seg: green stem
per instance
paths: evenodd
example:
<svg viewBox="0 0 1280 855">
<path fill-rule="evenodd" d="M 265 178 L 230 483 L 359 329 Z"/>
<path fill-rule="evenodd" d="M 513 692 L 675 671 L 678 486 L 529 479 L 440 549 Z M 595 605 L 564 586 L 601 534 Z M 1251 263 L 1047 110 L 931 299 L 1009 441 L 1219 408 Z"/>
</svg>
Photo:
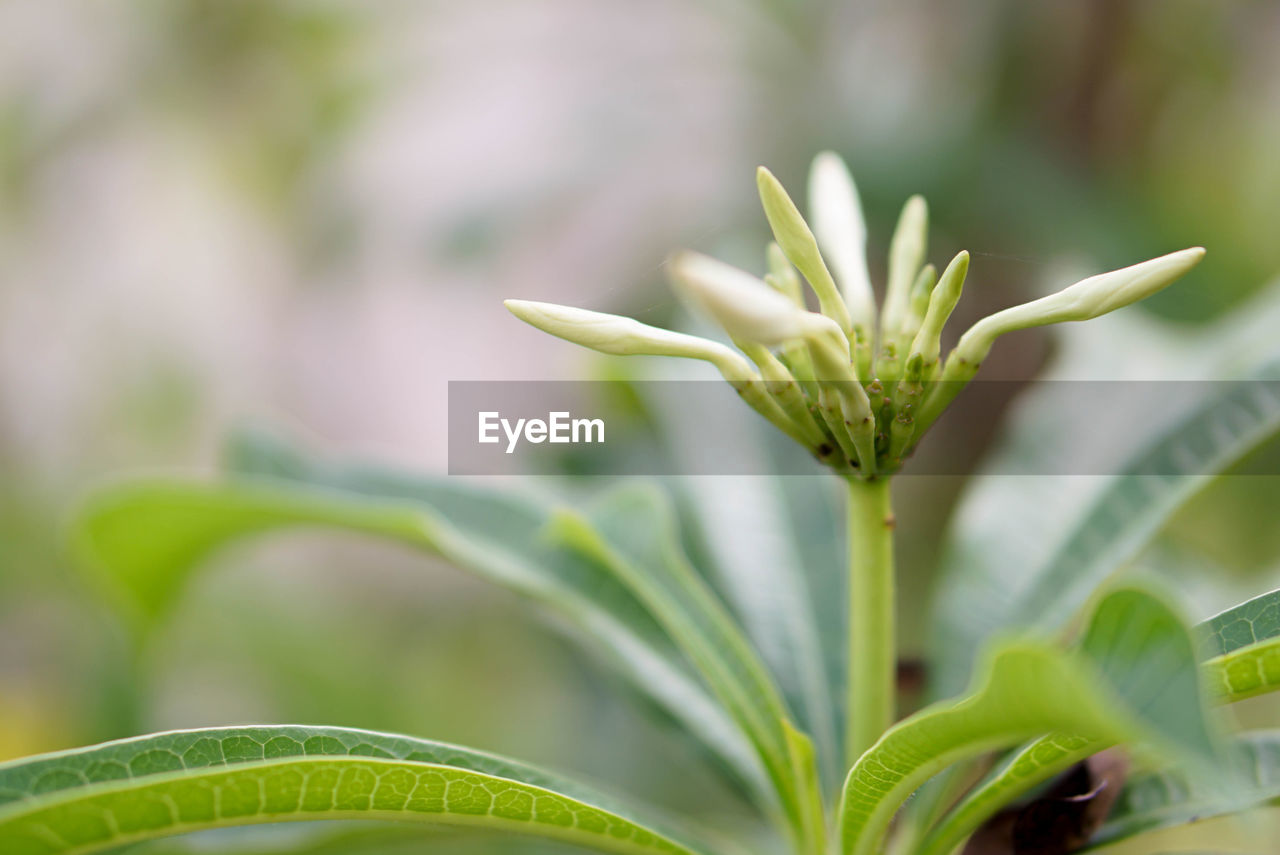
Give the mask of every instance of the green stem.
<svg viewBox="0 0 1280 855">
<path fill-rule="evenodd" d="M 848 763 L 853 764 L 894 721 L 896 657 L 893 530 L 895 522 L 891 506 L 889 478 L 880 477 L 868 480 L 848 479 L 849 593 L 849 648 L 847 692 L 846 751 Z"/>
</svg>

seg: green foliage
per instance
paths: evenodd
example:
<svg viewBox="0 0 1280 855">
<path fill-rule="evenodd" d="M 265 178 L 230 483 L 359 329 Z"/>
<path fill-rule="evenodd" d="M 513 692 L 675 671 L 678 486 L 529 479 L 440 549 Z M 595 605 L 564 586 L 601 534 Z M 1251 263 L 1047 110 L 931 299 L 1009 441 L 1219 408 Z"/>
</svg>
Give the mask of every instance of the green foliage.
<svg viewBox="0 0 1280 855">
<path fill-rule="evenodd" d="M 1200 631 L 1204 638 L 1201 647 L 1201 653 L 1205 658 L 1227 654 L 1247 646 L 1280 636 L 1280 591 L 1272 591 L 1254 598 L 1222 612 L 1201 624 Z"/>
<path fill-rule="evenodd" d="M 928 835 L 919 848 L 920 855 L 946 855 L 1002 808 L 1015 801 L 1035 787 L 1053 778 L 1106 747 L 1107 740 L 1058 731 L 1038 738 L 1016 752 L 969 792 Z"/>
<path fill-rule="evenodd" d="M 936 683 L 939 693 L 950 693 L 969 671 L 970 663 L 983 638 L 996 631 L 1018 626 L 1061 626 L 1099 584 L 1138 553 L 1182 505 L 1251 450 L 1280 432 L 1280 401 L 1275 384 L 1263 381 L 1273 377 L 1280 367 L 1269 362 L 1249 373 L 1249 382 L 1209 386 L 1209 394 L 1178 422 L 1162 430 L 1124 465 L 1093 498 L 1066 535 L 1037 566 L 1020 568 L 1020 578 L 1011 586 L 995 576 L 1001 561 L 984 562 L 981 557 L 999 545 L 964 542 L 977 534 L 961 531 L 948 578 L 944 579 L 936 619 Z M 1031 501 L 1016 488 L 1007 496 L 1010 502 Z M 959 602 L 944 599 L 955 591 Z"/>
<path fill-rule="evenodd" d="M 612 801 L 576 784 L 513 761 L 452 745 L 358 731 L 329 728 L 267 727 L 174 732 L 59 753 L 15 764 L 0 764 L 0 837 L 7 855 L 36 855 L 88 851 L 184 832 L 244 824 L 358 817 L 405 820 L 513 831 L 576 843 L 609 852 L 689 855 L 698 852 L 605 805 Z"/>
<path fill-rule="evenodd" d="M 97 569 L 145 622 L 156 619 L 203 561 L 233 541 L 286 528 L 325 526 L 386 538 L 445 557 L 455 565 L 526 596 L 591 642 L 590 646 L 641 691 L 711 747 L 739 777 L 768 799 L 759 762 L 724 711 L 693 678 L 674 646 L 646 610 L 601 564 L 547 538 L 553 510 L 546 502 L 437 479 L 418 479 L 365 467 L 344 467 L 309 461 L 264 437 L 251 435 L 233 445 L 229 463 L 240 474 L 229 482 L 206 484 L 174 480 L 133 482 L 103 491 L 86 502 L 80 519 L 78 545 L 86 563 Z"/>
<path fill-rule="evenodd" d="M 622 489 L 611 494 L 585 516 L 562 510 L 551 532 L 556 540 L 610 568 L 641 600 L 688 657 L 755 747 L 781 800 L 787 820 L 803 851 L 821 851 L 822 822 L 813 823 L 801 794 L 818 790 L 809 738 L 790 727 L 790 715 L 772 679 L 728 613 L 692 569 L 679 547 L 676 526 L 662 495 L 652 489 Z"/>
<path fill-rule="evenodd" d="M 1128 784 L 1105 825 L 1099 831 L 1097 841 L 1104 842 L 1121 839 L 1156 828 L 1190 822 L 1237 810 L 1250 804 L 1261 804 L 1280 797 L 1280 732 L 1267 730 L 1248 733 L 1233 740 L 1226 753 L 1228 765 L 1241 787 L 1226 797 L 1206 779 L 1176 767 L 1149 771 L 1134 777 Z"/>
<path fill-rule="evenodd" d="M 935 705 L 893 727 L 853 766 L 842 797 L 840 816 L 844 851 L 859 855 L 876 852 L 887 825 L 908 795 L 934 775 L 953 764 L 990 751 L 1010 747 L 1044 733 L 1063 730 L 1102 743 L 1149 739 L 1209 770 L 1215 751 L 1200 700 L 1193 643 L 1184 623 L 1157 597 L 1139 588 L 1120 588 L 1105 596 L 1096 607 L 1075 654 L 1032 642 L 1008 642 L 996 648 L 968 696 Z"/>
<path fill-rule="evenodd" d="M 930 834 L 920 847 L 920 855 L 945 855 L 1003 807 L 1108 746 L 1106 741 L 1067 732 L 1053 732 L 1039 738 L 1013 753 L 968 794 Z M 1196 627 L 1201 658 L 1218 653 L 1201 667 L 1207 691 L 1219 702 L 1231 702 L 1251 695 L 1233 692 L 1228 686 L 1228 679 L 1233 669 L 1221 655 L 1252 646 L 1250 641 L 1262 641 L 1280 633 L 1275 606 L 1280 602 L 1280 592 L 1270 592 L 1226 611 Z M 1174 778 L 1199 778 L 1184 769 L 1140 778 L 1126 789 L 1126 807 L 1118 808 L 1118 812 L 1146 813 L 1153 801 L 1152 792 Z M 1258 753 L 1262 749 L 1249 738 L 1233 749 L 1239 753 Z M 1264 781 L 1251 781 L 1251 790 L 1265 790 Z M 1266 769 L 1257 765 L 1253 774 L 1261 779 Z M 1174 791 L 1172 784 L 1163 790 L 1172 800 Z"/>
<path fill-rule="evenodd" d="M 1117 840 L 1172 823 L 1246 808 L 1280 796 L 1280 744 L 1272 733 L 1237 735 L 1225 753 L 1205 701 L 1231 702 L 1280 688 L 1280 591 L 1252 600 L 1191 629 L 1162 585 L 1136 573 L 1114 578 L 1207 485 L 1280 429 L 1273 332 L 1265 328 L 1265 359 L 1250 353 L 1243 383 L 1214 385 L 1168 420 L 1143 414 L 1117 441 L 1124 462 L 1090 492 L 1024 478 L 963 502 L 931 623 L 937 632 L 929 664 L 938 701 L 904 718 L 897 708 L 895 521 L 889 478 L 977 369 L 999 336 L 1042 324 L 1094 318 L 1161 290 L 1202 258 L 1195 248 L 1099 276 L 977 322 L 944 360 L 939 343 L 968 268 L 962 252 L 939 284 L 927 257 L 928 209 L 920 197 L 908 201 L 892 243 L 885 308 L 878 318 L 865 264 L 865 229 L 855 186 L 835 155 L 814 163 L 815 232 L 771 173 L 760 172 L 761 196 L 776 237 L 766 280 L 703 256 L 682 253 L 670 266 L 676 286 L 717 321 L 741 349 L 589 310 L 509 300 L 516 316 L 555 335 L 608 354 L 692 357 L 712 362 L 750 407 L 828 466 L 845 488 L 846 514 L 840 514 L 825 486 L 785 479 L 674 485 L 679 501 L 652 485 L 627 485 L 568 500 L 322 460 L 262 436 L 234 443 L 225 474 L 212 482 L 168 477 L 123 481 L 87 499 L 75 525 L 75 553 L 117 602 L 141 649 L 175 610 L 198 570 L 253 538 L 287 530 L 328 529 L 386 541 L 447 562 L 525 598 L 690 735 L 751 795 L 778 838 L 752 830 L 720 837 L 665 831 L 614 800 L 570 780 L 473 749 L 360 731 L 288 726 L 213 729 L 148 736 L 0 764 L 0 851 L 7 855 L 87 853 L 197 830 L 293 821 L 379 819 L 508 832 L 610 852 L 703 855 L 785 846 L 794 855 L 875 855 L 891 845 L 904 855 L 949 855 L 989 818 L 1102 748 L 1122 746 L 1142 768 L 1094 840 Z M 1096 426 L 1049 421 L 1006 437 L 1009 453 L 1032 457 Z M 380 842 L 356 834 L 290 839 L 295 851 L 377 852 Z M 947 783 L 922 796 L 890 842 L 893 820 L 912 794 L 945 772 Z M 655 420 L 679 431 L 701 426 L 688 409 Z M 976 785 L 973 762 L 1010 749 Z M 822 314 L 806 309 L 800 274 L 819 298 Z M 837 801 L 832 783 L 848 771 Z M 738 453 L 765 454 L 750 441 Z"/>
</svg>

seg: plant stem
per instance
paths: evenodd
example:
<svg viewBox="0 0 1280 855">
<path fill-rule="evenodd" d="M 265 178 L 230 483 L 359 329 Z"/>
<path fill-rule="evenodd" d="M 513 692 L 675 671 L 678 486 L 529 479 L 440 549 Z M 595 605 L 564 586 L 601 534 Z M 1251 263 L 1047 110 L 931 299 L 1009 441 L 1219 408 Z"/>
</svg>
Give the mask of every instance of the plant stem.
<svg viewBox="0 0 1280 855">
<path fill-rule="evenodd" d="M 849 595 L 849 645 L 847 689 L 846 750 L 848 764 L 852 765 L 881 735 L 894 720 L 896 658 L 893 530 L 895 525 L 891 504 L 889 478 L 881 477 L 868 480 L 848 479 Z"/>
</svg>

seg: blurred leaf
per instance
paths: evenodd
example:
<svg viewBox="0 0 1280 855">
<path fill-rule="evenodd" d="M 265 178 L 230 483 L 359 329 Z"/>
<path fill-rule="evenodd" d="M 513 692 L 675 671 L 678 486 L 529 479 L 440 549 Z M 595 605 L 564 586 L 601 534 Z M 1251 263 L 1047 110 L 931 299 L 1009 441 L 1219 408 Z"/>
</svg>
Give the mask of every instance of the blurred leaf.
<svg viewBox="0 0 1280 855">
<path fill-rule="evenodd" d="M 709 573 L 739 615 L 758 649 L 785 686 L 789 686 L 803 723 L 814 731 L 827 764 L 833 766 L 837 750 L 832 709 L 834 703 L 826 670 L 821 632 L 828 629 L 817 618 L 806 576 L 827 571 L 834 575 L 843 567 L 838 555 L 825 568 L 805 567 L 799 538 L 789 519 L 788 494 L 786 478 L 698 476 L 679 480 L 698 530 L 699 544 L 712 568 Z M 805 488 L 827 496 L 827 479 L 805 478 Z M 831 639 L 837 650 L 843 649 L 839 639 Z"/>
<path fill-rule="evenodd" d="M 935 695 L 953 694 L 963 686 L 978 642 L 985 635 L 1025 616 L 1026 602 L 1058 556 L 1068 552 L 1073 542 L 1097 535 L 1094 544 L 1106 553 L 1088 567 L 1091 578 L 1104 577 L 1132 555 L 1115 548 L 1123 544 L 1139 550 L 1148 536 L 1181 510 L 1179 525 L 1191 525 L 1186 515 L 1204 499 L 1189 500 L 1216 474 L 1250 451 L 1247 441 L 1218 461 L 1202 460 L 1195 471 L 1169 481 L 1177 493 L 1161 495 L 1165 502 L 1119 509 L 1131 524 L 1136 513 L 1141 532 L 1103 518 L 1087 524 L 1106 495 L 1123 502 L 1126 479 L 1141 484 L 1132 469 L 1162 443 L 1177 439 L 1183 426 L 1195 427 L 1196 412 L 1208 411 L 1221 419 L 1235 414 L 1213 411 L 1213 400 L 1153 402 L 1150 395 L 1132 403 L 1123 399 L 1105 411 L 1082 406 L 1073 390 L 1076 381 L 1145 382 L 1167 378 L 1198 381 L 1191 391 L 1218 392 L 1212 381 L 1257 378 L 1263 383 L 1277 379 L 1275 330 L 1280 323 L 1280 282 L 1237 311 L 1200 331 L 1158 323 L 1138 313 L 1116 313 L 1086 324 L 1066 325 L 1056 331 L 1057 354 L 1042 383 L 1022 395 L 1011 412 L 993 453 L 962 495 L 948 532 L 933 608 L 931 683 Z M 1028 462 L 1060 472 L 1116 471 L 1118 476 L 1025 477 Z M 1081 582 L 1075 595 L 1085 594 L 1097 581 Z M 1152 403 L 1161 403 L 1167 412 L 1153 412 Z"/>
<path fill-rule="evenodd" d="M 939 823 L 922 846 L 921 855 L 945 855 L 1003 806 L 1108 746 L 1107 742 L 1059 732 L 1046 735 L 1024 747 L 999 766 Z M 1133 686 L 1130 681 L 1144 678 L 1153 679 L 1141 662 L 1131 659 L 1127 673 L 1117 672 L 1111 678 L 1112 685 Z M 1182 696 L 1181 704 L 1187 702 L 1189 676 L 1185 668 L 1180 668 L 1178 678 L 1185 685 L 1169 688 Z M 1197 636 L 1202 637 L 1215 623 L 1216 619 L 1197 626 Z M 1218 672 L 1211 668 L 1205 671 L 1205 682 L 1212 686 Z M 1174 703 L 1155 696 L 1148 700 L 1148 705 Z M 1146 628 L 1142 624 L 1126 626 L 1128 632 L 1143 632 Z M 1247 614 L 1258 613 L 1246 605 L 1239 607 Z M 1184 665 L 1190 658 L 1180 655 Z"/>
<path fill-rule="evenodd" d="M 676 649 L 640 603 L 599 564 L 548 542 L 544 530 L 552 511 L 538 502 L 440 479 L 417 479 L 369 468 L 328 466 L 308 460 L 260 437 L 240 444 L 234 458 L 242 473 L 232 481 L 208 484 L 159 480 L 132 482 L 101 490 L 87 502 L 78 519 L 77 544 L 84 561 L 101 572 L 145 626 L 165 613 L 197 567 L 222 548 L 245 538 L 287 528 L 323 526 L 388 538 L 441 556 L 460 567 L 532 599 L 590 642 L 588 649 L 603 656 L 647 696 L 708 745 L 762 799 L 769 790 L 755 756 L 736 727 L 688 671 Z"/>
<path fill-rule="evenodd" d="M 1209 658 L 1203 667 L 1208 691 L 1220 702 L 1231 703 L 1280 689 L 1280 591 L 1272 591 L 1227 610 L 1201 624 L 1201 655 Z"/>
<path fill-rule="evenodd" d="M 1118 797 L 1129 767 L 1128 757 L 1117 751 L 1105 751 L 1076 764 L 1042 793 L 1025 803 L 1006 808 L 984 824 L 965 845 L 962 855 L 1067 855 L 1084 847 L 1106 818 Z"/>
<path fill-rule="evenodd" d="M 840 810 L 842 843 L 847 854 L 866 855 L 875 852 L 895 812 L 916 788 L 951 764 L 1058 730 L 1103 742 L 1148 741 L 1203 768 L 1212 768 L 1214 747 L 1200 699 L 1194 648 L 1189 631 L 1161 599 L 1138 587 L 1122 587 L 1104 596 L 1089 620 L 1078 653 L 1066 653 L 1034 641 L 1010 641 L 996 647 L 969 694 L 959 700 L 937 703 L 890 729 L 855 765 L 847 780 Z"/>
<path fill-rule="evenodd" d="M 142 840 L 205 829 L 257 823 L 364 817 L 486 827 L 567 841 L 617 853 L 693 853 L 691 849 L 646 826 L 592 790 L 514 761 L 446 744 L 346 729 L 287 727 L 206 729 L 155 735 L 37 757 L 0 766 L 0 843 L 6 855 L 53 855 L 64 852 L 87 853 Z"/>
<path fill-rule="evenodd" d="M 496 851 L 509 855 L 540 855 L 573 851 L 563 843 L 519 837 L 479 828 L 370 823 L 365 822 L 321 821 L 262 826 L 248 826 L 208 831 L 177 838 L 170 838 L 137 845 L 128 849 L 131 855 L 223 855 L 423 855 L 427 850 L 433 855 L 488 855 Z"/>
<path fill-rule="evenodd" d="M 553 529 L 563 543 L 609 568 L 648 608 L 694 664 L 714 693 L 750 738 L 782 800 L 782 806 L 805 851 L 821 850 L 822 821 L 807 814 L 817 782 L 808 778 L 812 771 L 812 748 L 807 738 L 790 727 L 790 714 L 769 673 L 727 611 L 698 576 L 681 549 L 674 513 L 666 497 L 654 487 L 642 485 L 615 489 L 583 516 L 563 510 Z"/>
<path fill-rule="evenodd" d="M 684 501 L 681 508 L 692 522 L 700 567 L 733 609 L 779 683 L 804 729 L 813 736 L 825 782 L 834 790 L 844 769 L 832 681 L 843 681 L 845 648 L 843 521 L 833 480 L 821 474 L 812 477 L 700 476 L 671 478 L 672 488 Z M 691 450 L 681 439 L 694 434 L 710 415 L 698 410 L 698 396 L 677 393 L 678 401 L 666 400 L 667 383 L 655 382 L 639 384 L 661 427 L 668 453 L 681 467 Z M 724 424 L 716 442 L 728 454 L 770 460 L 775 431 L 762 431 L 752 419 Z"/>
<path fill-rule="evenodd" d="M 946 855 L 1008 805 L 1037 786 L 1053 778 L 1106 747 L 1106 741 L 1056 731 L 1031 742 L 1000 764 L 932 829 L 920 846 L 917 855 Z"/>
<path fill-rule="evenodd" d="M 1197 626 L 1202 638 L 1200 653 L 1203 659 L 1229 653 L 1243 647 L 1275 637 L 1280 635 L 1280 589 L 1261 595 L 1224 611 Z"/>
<path fill-rule="evenodd" d="M 1032 742 L 1003 762 L 963 799 L 930 833 L 922 845 L 920 855 L 944 855 L 1007 804 L 1108 746 L 1104 743 L 1068 733 L 1053 733 Z M 1215 700 L 1228 703 L 1280 687 L 1280 667 L 1273 668 L 1276 675 L 1263 686 L 1249 684 L 1249 678 L 1257 674 L 1250 658 L 1237 664 L 1228 662 L 1221 654 L 1253 649 L 1249 642 L 1268 639 L 1280 634 L 1280 590 L 1257 597 L 1198 625 L 1195 633 L 1200 642 L 1200 657 L 1219 656 L 1202 665 L 1203 680 Z M 1237 690 L 1227 689 L 1227 680 L 1234 671 L 1243 674 L 1244 682 L 1232 681 Z M 1280 651 L 1271 657 L 1280 666 Z M 1242 807 L 1248 804 L 1247 800 L 1235 806 Z"/>
<path fill-rule="evenodd" d="M 1179 768 L 1150 772 L 1131 777 L 1112 814 L 1095 839 L 1095 843 L 1106 843 L 1126 838 L 1152 829 L 1192 822 L 1280 798 L 1280 731 L 1260 731 L 1243 735 L 1233 740 L 1226 754 L 1229 767 L 1244 786 L 1235 788 L 1227 795 L 1211 781 Z"/>
<path fill-rule="evenodd" d="M 938 688 L 943 692 L 968 671 L 968 665 L 982 638 L 1008 625 L 1061 625 L 1088 597 L 1093 589 L 1144 547 L 1173 513 L 1216 475 L 1280 430 L 1280 386 L 1274 382 L 1280 363 L 1270 363 L 1250 374 L 1249 381 L 1208 387 L 1211 395 L 1180 421 L 1162 431 L 1106 483 L 1068 533 L 1043 562 L 1024 570 L 1016 596 L 999 590 L 994 567 L 972 559 L 952 564 L 939 601 L 936 652 Z M 958 549 L 970 550 L 974 558 L 1003 547 L 999 543 L 980 544 L 974 540 L 980 531 L 957 529 Z M 1021 502 L 1028 501 L 1019 485 L 1007 498 Z"/>
<path fill-rule="evenodd" d="M 1209 660 L 1204 665 L 1206 689 L 1217 702 L 1232 703 L 1261 695 L 1280 689 L 1280 638 L 1271 638 L 1254 644 L 1239 648 Z"/>
</svg>

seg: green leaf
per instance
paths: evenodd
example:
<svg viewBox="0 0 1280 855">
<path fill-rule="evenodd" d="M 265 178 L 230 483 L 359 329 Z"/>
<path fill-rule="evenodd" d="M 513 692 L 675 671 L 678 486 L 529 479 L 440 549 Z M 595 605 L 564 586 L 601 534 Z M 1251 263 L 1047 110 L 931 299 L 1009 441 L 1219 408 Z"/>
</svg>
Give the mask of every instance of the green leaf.
<svg viewBox="0 0 1280 855">
<path fill-rule="evenodd" d="M 819 628 L 802 552 L 788 523 L 788 507 L 782 478 L 700 476 L 680 479 L 683 494 L 689 498 L 710 576 L 738 615 L 753 644 L 771 671 L 807 731 L 812 732 L 822 766 L 834 779 L 839 763 L 834 705 Z M 822 491 L 831 484 L 827 478 L 805 479 L 807 489 Z M 838 559 L 825 569 L 840 567 Z M 822 567 L 807 572 L 818 573 Z"/>
<path fill-rule="evenodd" d="M 692 675 L 668 637 L 637 600 L 602 566 L 548 541 L 545 530 L 553 513 L 544 503 L 443 479 L 412 478 L 372 468 L 338 466 L 310 461 L 265 438 L 257 437 L 233 447 L 233 463 L 241 472 L 233 481 L 207 484 L 175 480 L 136 481 L 101 490 L 87 502 L 78 519 L 77 544 L 85 562 L 98 569 L 134 612 L 150 623 L 166 613 L 199 565 L 227 546 L 252 536 L 290 528 L 323 526 L 387 538 L 441 556 L 460 567 L 532 599 L 580 637 L 590 639 L 589 649 L 605 658 L 638 689 L 711 748 L 764 803 L 774 799 L 756 755 L 733 722 Z"/>
<path fill-rule="evenodd" d="M 958 701 L 937 703 L 893 727 L 856 763 L 847 780 L 841 806 L 841 836 L 844 852 L 854 855 L 873 854 L 898 807 L 916 788 L 951 764 L 1061 730 L 1102 744 L 1142 740 L 1208 769 L 1215 749 L 1201 703 L 1191 634 L 1161 598 L 1132 585 L 1114 590 L 1097 603 L 1077 651 L 1065 652 L 1034 641 L 1008 642 L 997 648 L 969 694 Z"/>
<path fill-rule="evenodd" d="M 1049 535 L 1067 512 L 1062 496 L 1089 486 L 1074 482 L 1098 479 L 1007 478 L 995 488 L 1006 494 L 998 505 L 990 502 L 972 512 L 983 515 L 973 526 L 962 512 L 955 527 L 958 539 L 946 560 L 935 619 L 936 692 L 954 691 L 985 636 L 1013 626 L 1059 627 L 1087 600 L 1093 590 L 1120 567 L 1135 557 L 1177 510 L 1210 481 L 1264 441 L 1280 432 L 1280 386 L 1270 381 L 1280 370 L 1280 363 L 1270 363 L 1249 375 L 1244 382 L 1206 385 L 1208 396 L 1138 451 L 1095 492 L 1064 535 Z M 994 555 L 989 544 L 996 542 L 1007 552 L 1005 539 L 1021 540 L 1028 554 L 1043 555 L 1044 543 L 1055 544 L 1047 556 L 1030 567 L 1010 565 L 1008 556 Z M 993 542 L 991 529 L 998 524 L 1000 536 Z"/>
<path fill-rule="evenodd" d="M 833 792 L 846 771 L 831 680 L 844 680 L 844 559 L 837 482 L 821 472 L 813 477 L 695 476 L 672 478 L 672 491 L 682 498 L 681 519 L 692 521 L 693 560 L 733 610 L 778 683 L 804 730 L 812 735 L 824 781 Z M 696 469 L 695 453 L 684 440 L 714 416 L 715 403 L 701 403 L 686 393 L 671 401 L 669 389 L 683 384 L 655 382 L 639 384 L 660 426 L 666 450 L 679 469 Z M 753 422 L 724 425 L 716 440 L 722 454 L 766 461 L 793 451 L 790 444 Z"/>
<path fill-rule="evenodd" d="M 961 700 L 934 705 L 891 728 L 854 766 L 845 784 L 840 813 L 842 850 L 850 855 L 869 855 L 876 852 L 890 821 L 903 802 L 917 787 L 953 763 L 1018 743 L 1055 729 L 1086 733 L 1095 738 L 1119 741 L 1137 734 L 1136 726 L 1120 720 L 1113 705 L 1100 698 L 1099 681 L 1078 663 L 1048 645 L 1024 642 L 998 646 L 969 694 Z"/>
<path fill-rule="evenodd" d="M 1202 665 L 1202 679 L 1212 700 L 1228 703 L 1280 688 L 1280 650 L 1271 639 L 1280 640 L 1280 592 L 1270 592 L 1227 610 L 1194 628 L 1200 640 L 1200 655 L 1212 657 Z M 918 855 L 945 855 L 1003 807 L 1108 745 L 1071 734 L 1055 733 L 1036 740 L 1007 759 L 957 805 L 926 838 Z M 1146 776 L 1138 779 L 1140 787 L 1155 787 L 1166 776 Z M 1133 797 L 1140 802 L 1148 797 L 1140 795 Z M 1280 745 L 1276 756 L 1280 760 Z"/>
<path fill-rule="evenodd" d="M 1146 772 L 1131 778 L 1108 819 L 1095 838 L 1097 843 L 1107 843 L 1150 830 L 1195 821 L 1280 798 L 1280 731 L 1259 731 L 1236 737 L 1228 748 L 1226 758 L 1240 785 L 1226 795 L 1211 782 L 1183 768 Z"/>
<path fill-rule="evenodd" d="M 1201 658 L 1210 658 L 1229 653 L 1243 647 L 1280 636 L 1280 590 L 1263 594 L 1222 612 L 1200 624 L 1197 628 L 1203 639 L 1201 646 Z"/>
<path fill-rule="evenodd" d="M 1201 640 L 1200 655 L 1208 660 L 1202 666 L 1206 688 L 1213 699 L 1222 703 L 1232 703 L 1280 689 L 1280 591 L 1273 591 L 1254 598 L 1214 616 L 1197 627 Z"/>
<path fill-rule="evenodd" d="M 1273 637 L 1249 646 L 1240 648 L 1209 660 L 1203 666 L 1206 689 L 1214 700 L 1221 703 L 1232 703 L 1261 695 L 1280 689 L 1280 637 Z"/>
<path fill-rule="evenodd" d="M 919 845 L 916 855 L 947 855 L 999 811 L 1040 784 L 1049 781 L 1095 753 L 1107 747 L 1107 742 L 1057 731 L 1035 740 L 1004 761 L 947 814 Z"/>
<path fill-rule="evenodd" d="M 0 764 L 0 850 L 9 855 L 51 855 L 94 852 L 124 844 L 198 830 L 259 823 L 359 818 L 424 822 L 518 832 L 619 853 L 669 853 L 689 855 L 698 851 L 647 825 L 585 787 L 504 758 L 446 744 L 352 730 L 285 726 L 187 731 L 149 736 Z"/>
<path fill-rule="evenodd" d="M 666 497 L 653 486 L 640 484 L 614 490 L 584 515 L 562 509 L 553 530 L 561 542 L 607 567 L 642 601 L 690 659 L 713 692 L 751 740 L 781 798 L 784 813 L 802 851 L 821 851 L 822 822 L 814 823 L 811 809 L 819 792 L 812 747 L 807 738 L 790 726 L 790 713 L 770 674 L 730 615 L 692 567 L 681 548 L 674 514 Z"/>
<path fill-rule="evenodd" d="M 639 611 L 664 641 L 671 640 L 695 667 L 733 721 L 724 724 L 732 732 L 745 734 L 755 755 L 751 772 L 758 776 L 761 764 L 768 784 L 752 779 L 764 808 L 772 810 L 780 803 L 793 830 L 799 834 L 807 826 L 803 799 L 810 782 L 798 780 L 783 724 L 790 715 L 770 675 L 730 616 L 693 570 L 680 548 L 679 533 L 670 504 L 660 492 L 644 487 L 617 489 L 600 501 L 588 520 L 564 507 L 552 508 L 535 535 L 543 547 L 553 551 L 556 567 L 577 563 L 592 568 L 593 575 L 583 587 L 587 607 L 597 600 L 624 600 L 632 611 Z M 307 468 L 261 437 L 236 448 L 235 468 L 242 472 L 296 473 Z M 362 493 L 370 487 L 367 481 L 351 476 L 325 480 Z M 390 495 L 393 490 L 384 475 L 371 486 L 379 495 Z M 452 512 L 458 503 L 452 498 L 435 505 Z M 499 537 L 491 530 L 477 533 L 477 539 Z M 507 522 L 485 515 L 490 528 Z"/>
</svg>

